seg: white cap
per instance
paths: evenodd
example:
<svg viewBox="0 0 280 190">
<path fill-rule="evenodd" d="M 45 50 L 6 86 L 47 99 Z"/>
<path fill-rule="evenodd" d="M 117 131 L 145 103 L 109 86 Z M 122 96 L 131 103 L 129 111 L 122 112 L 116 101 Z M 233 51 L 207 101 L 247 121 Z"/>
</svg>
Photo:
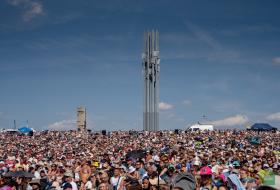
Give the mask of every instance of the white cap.
<svg viewBox="0 0 280 190">
<path fill-rule="evenodd" d="M 224 169 L 222 172 L 222 173 L 226 173 L 229 172 L 229 169 Z"/>
<path fill-rule="evenodd" d="M 193 165 L 200 166 L 200 161 L 196 160 L 193 164 Z"/>
<path fill-rule="evenodd" d="M 265 169 L 265 167 L 269 168 L 269 165 L 268 164 L 264 164 L 263 166 Z"/>
<path fill-rule="evenodd" d="M 160 159 L 157 155 L 154 159 L 154 161 L 159 162 L 160 160 Z"/>
</svg>

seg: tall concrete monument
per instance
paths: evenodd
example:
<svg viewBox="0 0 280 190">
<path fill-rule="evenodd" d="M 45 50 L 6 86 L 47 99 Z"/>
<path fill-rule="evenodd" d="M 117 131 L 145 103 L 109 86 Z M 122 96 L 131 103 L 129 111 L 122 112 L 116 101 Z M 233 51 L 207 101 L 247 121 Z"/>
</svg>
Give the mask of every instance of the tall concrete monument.
<svg viewBox="0 0 280 190">
<path fill-rule="evenodd" d="M 87 130 L 86 127 L 86 108 L 84 107 L 78 107 L 77 110 L 77 127 L 78 131 L 85 132 Z"/>
<path fill-rule="evenodd" d="M 159 101 L 159 73 L 160 69 L 159 46 L 159 35 L 158 31 L 149 31 L 144 33 L 144 51 L 142 55 L 142 63 L 143 71 L 142 69 L 144 80 L 144 100 L 143 123 L 143 130 L 148 131 L 159 131 L 159 111 L 158 107 Z"/>
</svg>

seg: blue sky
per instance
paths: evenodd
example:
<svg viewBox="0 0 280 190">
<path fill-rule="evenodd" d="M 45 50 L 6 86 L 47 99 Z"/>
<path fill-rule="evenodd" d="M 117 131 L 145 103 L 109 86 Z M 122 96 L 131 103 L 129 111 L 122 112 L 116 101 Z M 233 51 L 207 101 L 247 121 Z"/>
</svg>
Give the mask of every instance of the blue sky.
<svg viewBox="0 0 280 190">
<path fill-rule="evenodd" d="M 149 29 L 158 29 L 160 33 L 160 54 L 161 60 L 160 83 L 160 129 L 184 128 L 198 121 L 212 123 L 219 127 L 241 127 L 258 122 L 266 122 L 280 128 L 280 22 L 279 1 L 237 1 L 193 1 L 109 0 L 100 1 L 88 0 L 78 1 L 72 0 L 1 0 L 0 6 L 0 128 L 12 127 L 15 119 L 19 127 L 28 121 L 30 126 L 36 129 L 75 129 L 76 109 L 79 105 L 87 107 L 88 127 L 97 130 L 104 129 L 113 130 L 142 129 L 143 82 L 141 72 L 141 55 L 143 48 L 143 32 Z"/>
</svg>

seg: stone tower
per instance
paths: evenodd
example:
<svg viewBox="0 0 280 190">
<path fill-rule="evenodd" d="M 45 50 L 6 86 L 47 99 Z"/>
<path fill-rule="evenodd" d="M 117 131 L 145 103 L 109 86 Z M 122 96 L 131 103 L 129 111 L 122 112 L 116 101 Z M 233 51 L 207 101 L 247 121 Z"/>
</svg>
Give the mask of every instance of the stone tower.
<svg viewBox="0 0 280 190">
<path fill-rule="evenodd" d="M 83 132 L 85 132 L 87 130 L 86 127 L 86 108 L 84 107 L 78 107 L 77 110 L 77 130 Z"/>
</svg>

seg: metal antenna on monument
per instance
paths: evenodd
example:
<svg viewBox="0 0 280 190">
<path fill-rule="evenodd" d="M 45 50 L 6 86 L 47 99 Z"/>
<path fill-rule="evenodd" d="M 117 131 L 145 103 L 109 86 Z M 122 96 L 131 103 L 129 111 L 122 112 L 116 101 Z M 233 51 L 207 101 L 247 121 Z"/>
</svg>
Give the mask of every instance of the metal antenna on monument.
<svg viewBox="0 0 280 190">
<path fill-rule="evenodd" d="M 206 122 L 207 124 L 208 118 L 204 113 L 202 116 L 202 120 L 204 121 L 201 121 L 205 124 Z"/>
</svg>

